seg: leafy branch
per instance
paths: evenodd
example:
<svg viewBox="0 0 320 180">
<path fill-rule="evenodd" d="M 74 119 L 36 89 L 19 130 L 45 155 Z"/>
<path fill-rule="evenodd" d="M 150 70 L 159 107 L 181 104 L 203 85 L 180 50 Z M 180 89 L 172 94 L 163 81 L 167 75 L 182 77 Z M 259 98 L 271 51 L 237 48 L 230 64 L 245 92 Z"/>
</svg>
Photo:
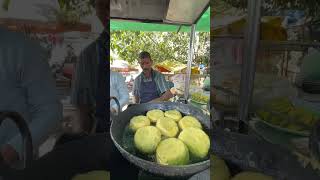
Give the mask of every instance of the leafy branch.
<svg viewBox="0 0 320 180">
<path fill-rule="evenodd" d="M 64 23 L 62 24 L 67 24 L 71 25 L 76 23 L 79 22 L 82 17 L 85 17 L 91 14 L 92 13 L 92 9 L 91 5 L 92 1 L 90 0 L 58 0 L 59 6 L 60 7 L 59 11 L 56 12 L 57 19 L 58 21 Z"/>
<path fill-rule="evenodd" d="M 190 37 L 189 33 L 162 32 L 151 32 L 129 31 L 112 31 L 110 41 L 110 49 L 114 52 L 123 60 L 125 60 L 132 64 L 137 61 L 139 52 L 144 51 L 148 51 L 152 55 L 152 59 L 157 63 L 167 60 L 174 60 L 179 62 L 186 63 L 188 59 L 188 48 Z M 197 47 L 195 47 L 195 63 L 208 63 L 210 49 L 208 48 L 210 43 L 210 37 L 208 33 L 199 33 Z"/>
<path fill-rule="evenodd" d="M 10 2 L 10 0 L 4 0 L 2 4 L 2 8 L 3 10 L 8 11 L 9 6 Z"/>
</svg>

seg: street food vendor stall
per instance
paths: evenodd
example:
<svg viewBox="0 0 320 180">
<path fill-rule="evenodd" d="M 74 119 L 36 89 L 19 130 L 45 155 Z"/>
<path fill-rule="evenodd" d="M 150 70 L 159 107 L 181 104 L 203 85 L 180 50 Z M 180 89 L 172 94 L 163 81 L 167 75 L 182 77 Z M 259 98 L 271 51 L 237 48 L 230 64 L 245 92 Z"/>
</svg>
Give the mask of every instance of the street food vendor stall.
<svg viewBox="0 0 320 180">
<path fill-rule="evenodd" d="M 158 12 L 161 10 L 156 10 L 150 14 L 146 13 L 146 14 L 135 12 L 138 14 L 128 14 L 128 11 L 124 11 L 120 12 L 117 7 L 123 6 L 127 8 L 128 5 L 123 4 L 119 3 L 118 6 L 114 6 L 115 8 L 113 13 L 111 10 L 111 18 L 110 29 L 113 30 L 145 31 L 170 32 L 190 32 L 190 40 L 189 49 L 193 50 L 194 38 L 196 31 L 201 32 L 208 32 L 209 30 L 210 16 L 209 9 L 201 7 L 205 4 L 208 8 L 208 4 L 204 3 L 206 1 L 202 1 L 197 5 L 193 7 L 188 3 L 182 6 L 188 7 L 190 11 L 186 14 L 191 14 L 186 16 L 180 14 L 180 10 L 182 12 L 184 8 L 182 8 L 178 11 L 173 12 L 173 8 L 178 7 L 180 0 L 175 3 L 171 3 L 167 15 L 162 12 Z M 183 91 L 184 95 L 183 99 L 188 100 L 189 98 L 190 80 L 192 65 L 192 59 L 193 55 L 191 50 L 189 53 L 188 61 L 187 65 L 183 65 L 186 67 L 185 75 L 186 73 L 185 83 Z M 161 1 L 158 1 L 159 9 L 166 7 L 160 7 L 160 4 L 165 4 Z M 194 25 L 194 29 L 192 32 L 192 25 Z"/>
<path fill-rule="evenodd" d="M 184 95 L 184 89 L 186 82 L 186 81 L 190 81 L 190 86 L 189 90 L 190 96 L 188 102 L 193 105 L 201 108 L 205 110 L 207 110 L 208 109 L 207 104 L 209 103 L 210 93 L 209 94 L 210 87 L 206 88 L 208 84 L 207 80 L 209 80 L 209 76 L 207 73 L 203 74 L 200 74 L 200 71 L 198 67 L 194 66 L 191 69 L 191 76 L 189 80 L 186 78 L 187 65 L 180 62 L 178 62 L 173 60 L 171 61 L 164 61 L 155 65 L 155 67 L 158 71 L 166 73 L 165 74 L 165 76 L 167 76 L 169 81 L 171 81 L 174 85 L 173 90 L 176 96 L 176 99 L 182 98 Z"/>
<path fill-rule="evenodd" d="M 208 135 L 210 127 L 209 116 L 198 109 L 191 106 L 180 103 L 164 102 L 166 103 L 154 103 L 134 106 L 123 112 L 119 113 L 119 116 L 112 117 L 111 135 L 113 142 L 117 147 L 117 149 L 108 148 L 104 144 L 111 143 L 104 140 L 104 134 L 99 134 L 58 146 L 53 150 L 40 159 L 33 162 L 32 166 L 26 167 L 25 171 L 28 175 L 28 171 L 38 172 L 39 177 L 47 177 L 44 179 L 54 179 L 54 177 L 61 177 L 62 172 L 67 174 L 64 178 L 70 178 L 79 173 L 83 173 L 83 171 L 78 171 L 82 167 L 81 163 L 77 164 L 73 162 L 79 162 L 81 158 L 86 159 L 95 168 L 105 164 L 108 167 L 118 167 L 117 173 L 123 173 L 120 167 L 114 166 L 118 163 L 116 157 L 110 157 L 115 162 L 106 162 L 102 160 L 112 152 L 103 152 L 104 150 L 121 152 L 130 162 L 154 175 L 156 174 L 161 176 L 183 179 L 189 179 L 193 175 L 209 168 L 210 161 L 207 155 L 210 147 L 210 143 Z M 178 118 L 185 118 L 185 120 L 180 122 L 179 129 L 175 119 L 170 121 L 175 128 L 174 135 L 168 130 L 166 130 L 166 120 L 158 125 L 161 131 L 154 127 L 149 129 L 154 129 L 159 140 L 161 140 L 162 133 L 173 138 L 163 139 L 163 150 L 158 153 L 173 158 L 173 161 L 166 162 L 166 158 L 162 160 L 162 164 L 157 164 L 154 158 L 146 160 L 128 151 L 122 142 L 122 138 L 125 128 L 133 117 L 137 115 L 142 115 L 154 109 L 161 109 L 166 116 L 181 114 Z M 177 12 L 177 6 L 182 11 L 177 15 L 184 16 L 187 14 L 181 12 L 186 12 L 190 13 L 189 21 L 181 21 L 180 23 L 183 27 L 176 26 L 176 30 L 180 29 L 190 30 L 190 26 L 192 25 L 189 60 L 187 74 L 188 79 L 190 79 L 191 64 L 192 58 L 192 46 L 196 28 L 196 23 L 206 11 L 209 5 L 209 0 L 203 1 L 170 1 L 170 7 L 168 11 Z M 203 148 L 199 151 L 191 149 L 196 159 L 189 160 L 189 152 L 186 144 L 190 144 L 191 147 L 197 147 L 198 144 L 202 144 Z M 171 157 L 172 153 L 165 153 L 172 148 L 166 148 L 176 144 L 178 150 L 181 150 L 177 157 Z M 195 123 L 198 128 L 190 127 L 191 131 L 196 131 L 195 135 L 190 137 L 190 133 L 187 127 L 189 121 Z M 26 152 L 32 151 L 29 145 L 31 140 L 25 131 Z M 174 24 L 175 16 L 171 14 L 166 20 L 165 24 Z M 186 133 L 181 133 L 180 139 L 171 137 L 177 135 L 183 127 L 187 129 Z M 80 159 L 68 159 L 68 156 L 62 157 L 65 154 L 71 153 Z M 21 172 L 4 167 L 8 174 L 15 172 Z M 161 6 L 167 8 L 167 1 L 159 1 Z M 183 166 L 168 166 L 167 163 L 179 163 L 175 165 L 185 164 Z M 205 141 L 192 141 L 193 137 L 199 137 Z M 66 168 L 59 163 L 69 166 L 69 162 L 74 165 Z M 31 156 L 29 152 L 26 160 L 32 160 Z M 186 97 L 188 97 L 188 92 L 186 91 Z M 208 12 L 206 18 L 209 19 Z M 143 146 L 145 141 L 141 141 Z M 150 14 L 153 11 L 149 9 Z M 167 12 L 161 9 L 161 12 Z M 135 13 L 140 11 L 131 11 Z M 150 7 L 150 3 L 146 3 Z M 158 132 L 162 132 L 160 136 Z M 186 89 L 189 89 L 187 84 Z M 93 162 L 98 159 L 98 162 Z"/>
<path fill-rule="evenodd" d="M 157 5 L 157 7 L 142 5 L 136 9 L 133 7 L 134 2 L 124 3 L 120 2 L 111 6 L 111 21 L 110 26 L 111 30 L 146 31 L 171 32 L 190 32 L 189 56 L 187 65 L 183 64 L 178 67 L 167 66 L 168 61 L 154 65 L 157 70 L 167 75 L 168 81 L 176 71 L 184 72 L 185 77 L 183 83 L 183 101 L 188 100 L 189 98 L 190 80 L 193 72 L 198 70 L 192 67 L 193 55 L 193 47 L 196 31 L 209 31 L 210 16 L 208 7 L 210 2 L 205 0 L 203 1 L 170 1 L 168 5 L 162 1 L 154 1 L 151 4 Z M 209 159 L 207 158 L 197 161 L 192 161 L 182 166 L 183 162 L 177 162 L 173 163 L 174 161 L 166 163 L 160 160 L 158 155 L 162 141 L 157 149 L 157 157 L 152 154 L 146 157 L 141 153 L 141 149 L 132 148 L 131 136 L 126 127 L 130 118 L 134 118 L 130 122 L 129 128 L 136 127 L 130 123 L 139 115 L 142 119 L 144 115 L 152 119 L 151 112 L 157 113 L 157 117 L 164 113 L 165 118 L 169 112 L 173 112 L 184 118 L 188 116 L 195 116 L 199 121 L 206 135 L 210 127 L 209 116 L 196 107 L 188 104 L 173 102 L 163 102 L 159 103 L 152 103 L 138 104 L 130 107 L 114 118 L 111 130 L 113 140 L 119 150 L 124 156 L 129 161 L 141 169 L 140 179 L 187 179 L 196 174 L 209 168 Z M 157 121 L 156 126 L 161 128 L 161 119 Z M 126 133 L 126 143 L 120 142 L 123 137 Z M 143 128 L 141 128 L 133 135 L 136 137 Z M 149 9 L 148 13 L 143 13 L 143 9 Z M 163 15 L 163 9 L 168 8 Z M 208 173 L 205 179 L 209 179 Z M 175 141 L 174 138 L 169 141 Z M 174 136 L 166 134 L 170 137 Z M 153 129 L 150 126 L 150 131 Z M 163 166 L 163 163 L 168 165 Z M 172 122 L 172 125 L 176 124 Z M 135 144 L 137 143 L 135 138 Z M 173 65 L 178 66 L 178 64 Z"/>
<path fill-rule="evenodd" d="M 212 87 L 213 97 L 211 102 L 213 109 L 211 113 L 214 123 L 214 129 L 212 138 L 216 140 L 216 146 L 213 151 L 225 160 L 240 165 L 244 169 L 263 173 L 272 176 L 276 179 L 319 179 L 319 149 L 314 147 L 319 144 L 319 108 L 315 105 L 318 101 L 315 93 L 309 93 L 309 102 L 300 96 L 302 89 L 296 85 L 295 73 L 300 67 L 299 63 L 294 64 L 294 59 L 300 59 L 301 64 L 309 64 L 317 55 L 316 51 L 309 55 L 306 50 L 312 47 L 317 48 L 320 44 L 305 39 L 302 33 L 283 23 L 287 21 L 289 15 L 284 15 L 271 17 L 273 13 L 266 14 L 266 8 L 260 0 L 250 0 L 243 4 L 247 14 L 240 10 L 236 13 L 234 18 L 227 18 L 224 28 L 212 28 L 217 30 L 212 34 L 214 39 L 212 48 L 217 56 L 213 56 L 213 63 L 212 76 L 213 82 Z M 317 88 L 316 79 L 307 79 L 307 87 L 316 92 Z M 243 21 L 242 16 L 247 23 L 245 30 L 241 28 Z M 309 22 L 302 18 L 294 22 Z M 225 44 L 230 46 L 230 48 L 220 48 Z M 215 18 L 220 19 L 216 15 L 212 20 L 216 23 Z M 228 131 L 219 131 L 223 128 Z M 232 172 L 233 166 L 229 165 Z M 316 67 L 316 63 L 310 63 Z M 218 26 L 213 23 L 212 26 Z M 301 56 L 295 57 L 296 54 Z M 304 53 L 296 53 L 301 51 Z M 299 171 L 300 175 L 295 171 Z"/>
</svg>

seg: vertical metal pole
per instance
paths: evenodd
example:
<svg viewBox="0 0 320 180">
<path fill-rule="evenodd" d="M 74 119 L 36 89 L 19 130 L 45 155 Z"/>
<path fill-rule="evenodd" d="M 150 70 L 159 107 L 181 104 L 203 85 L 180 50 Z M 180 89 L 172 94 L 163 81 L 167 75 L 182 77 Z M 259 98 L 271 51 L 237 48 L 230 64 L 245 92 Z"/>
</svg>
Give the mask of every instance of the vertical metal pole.
<svg viewBox="0 0 320 180">
<path fill-rule="evenodd" d="M 195 31 L 195 25 L 194 23 L 191 27 L 190 41 L 189 46 L 189 51 L 187 67 L 185 83 L 184 99 L 187 100 L 188 100 L 189 96 L 189 92 L 191 76 L 191 71 L 192 63 L 194 52 L 194 47 Z"/>
<path fill-rule="evenodd" d="M 247 27 L 245 36 L 244 47 L 244 60 L 242 66 L 241 80 L 240 93 L 239 119 L 239 132 L 243 133 L 247 133 L 247 124 L 249 111 L 249 107 L 251 102 L 253 91 L 256 66 L 256 57 L 258 46 L 260 39 L 260 22 L 261 14 L 262 0 L 248 0 L 248 8 Z"/>
</svg>

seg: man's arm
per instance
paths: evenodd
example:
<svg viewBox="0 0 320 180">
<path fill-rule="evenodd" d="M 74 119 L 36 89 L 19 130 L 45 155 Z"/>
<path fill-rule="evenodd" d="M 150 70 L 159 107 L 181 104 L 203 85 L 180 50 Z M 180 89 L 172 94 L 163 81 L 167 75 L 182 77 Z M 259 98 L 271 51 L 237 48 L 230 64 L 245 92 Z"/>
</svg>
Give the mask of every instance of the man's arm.
<svg viewBox="0 0 320 180">
<path fill-rule="evenodd" d="M 127 85 L 124 78 L 121 74 L 117 74 L 116 78 L 115 76 L 116 84 L 116 88 L 120 95 L 120 98 L 118 99 L 120 104 L 120 110 L 127 104 L 129 103 L 129 94 L 128 90 Z M 112 109 L 113 108 L 117 110 L 118 109 L 117 105 L 113 103 Z"/>
<path fill-rule="evenodd" d="M 162 95 L 160 98 L 160 100 L 165 101 L 167 101 L 173 97 L 173 95 L 170 90 L 168 90 L 163 94 Z"/>
<path fill-rule="evenodd" d="M 140 100 L 141 99 L 137 96 L 133 96 L 135 97 L 135 103 L 138 104 L 139 104 Z"/>
<path fill-rule="evenodd" d="M 139 92 L 139 87 L 140 89 L 139 84 L 139 79 L 138 81 L 139 75 L 134 81 L 133 88 L 133 92 L 135 103 L 138 104 L 140 103 Z"/>
<path fill-rule="evenodd" d="M 173 95 L 169 89 L 168 91 L 167 91 L 160 96 L 160 97 L 155 99 L 149 102 L 160 102 L 167 101 L 173 97 Z"/>
<path fill-rule="evenodd" d="M 161 95 L 160 97 L 153 100 L 150 102 L 157 102 L 168 101 L 171 97 L 172 99 L 173 95 L 170 90 L 171 89 L 169 84 L 165 79 L 164 75 L 163 74 L 159 74 L 159 78 L 158 78 L 156 83 L 157 83 L 158 88 L 160 91 Z"/>
<path fill-rule="evenodd" d="M 47 139 L 49 135 L 57 130 L 60 125 L 62 118 L 62 107 L 57 96 L 56 88 L 54 80 L 45 56 L 40 47 L 32 49 L 25 47 L 29 50 L 24 55 L 24 59 L 22 63 L 21 69 L 19 69 L 21 85 L 26 94 L 26 99 L 28 106 L 28 110 L 30 114 L 31 122 L 29 125 L 29 127 L 32 137 L 34 147 L 37 148 Z M 21 156 L 21 148 L 22 144 L 20 135 L 16 135 L 9 143 Z M 36 45 L 30 45 L 30 47 L 36 47 Z"/>
</svg>

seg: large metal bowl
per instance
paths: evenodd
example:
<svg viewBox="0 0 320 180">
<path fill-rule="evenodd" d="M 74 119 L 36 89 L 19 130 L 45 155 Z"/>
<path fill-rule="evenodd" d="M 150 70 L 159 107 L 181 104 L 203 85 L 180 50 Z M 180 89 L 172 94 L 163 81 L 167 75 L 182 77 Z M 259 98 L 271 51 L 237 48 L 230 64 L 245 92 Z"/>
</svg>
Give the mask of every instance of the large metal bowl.
<svg viewBox="0 0 320 180">
<path fill-rule="evenodd" d="M 210 120 L 209 116 L 205 114 L 199 109 L 189 105 L 179 103 L 166 102 L 162 103 L 151 103 L 141 104 L 135 105 L 129 108 L 125 111 L 118 114 L 118 116 L 112 117 L 112 122 L 110 131 L 111 133 L 111 137 L 115 145 L 121 153 L 127 160 L 143 170 L 156 175 L 168 177 L 189 177 L 210 167 L 210 160 L 208 159 L 204 161 L 193 164 L 181 166 L 166 166 L 160 165 L 154 162 L 145 160 L 130 153 L 123 147 L 122 139 L 123 137 L 124 131 L 130 120 L 134 116 L 145 114 L 148 111 L 154 109 L 169 110 L 174 109 L 179 111 L 185 115 L 191 115 L 195 117 L 202 123 L 203 127 L 208 131 L 211 129 Z"/>
</svg>

